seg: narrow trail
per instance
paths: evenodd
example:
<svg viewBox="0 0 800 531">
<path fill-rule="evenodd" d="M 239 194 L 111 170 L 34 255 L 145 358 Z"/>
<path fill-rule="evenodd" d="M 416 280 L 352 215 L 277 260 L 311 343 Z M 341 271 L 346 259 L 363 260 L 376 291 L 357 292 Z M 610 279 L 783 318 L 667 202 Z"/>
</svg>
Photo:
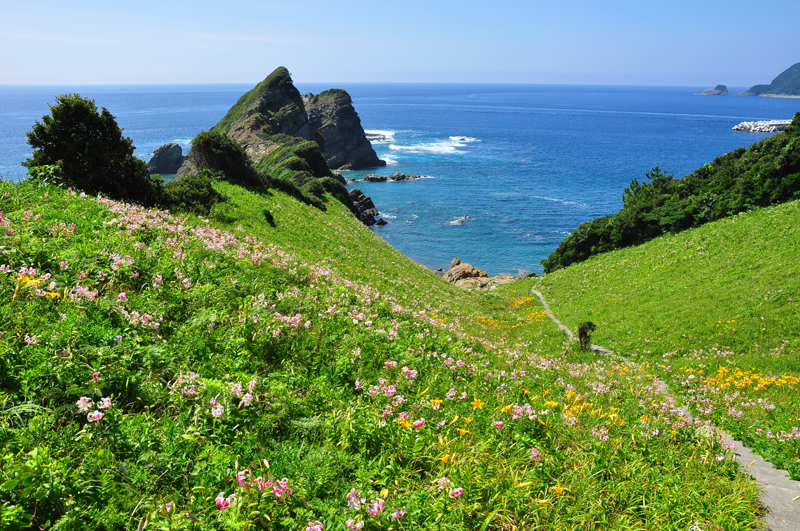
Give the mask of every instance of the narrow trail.
<svg viewBox="0 0 800 531">
<path fill-rule="evenodd" d="M 770 511 L 762 517 L 769 531 L 800 531 L 800 481 L 791 480 L 786 471 L 776 469 L 759 455 L 753 453 L 740 441 L 736 440 L 719 428 L 715 428 L 721 441 L 734 441 L 735 451 L 740 469 L 751 475 L 762 490 L 761 503 Z M 531 293 L 537 296 L 550 317 L 571 340 L 575 339 L 574 333 L 556 318 L 541 292 L 531 288 Z M 592 344 L 590 348 L 598 354 L 616 358 L 627 363 L 636 364 L 621 356 L 615 355 L 612 351 L 601 346 Z M 669 392 L 667 384 L 660 379 L 657 380 L 659 388 L 666 396 L 675 399 Z M 694 421 L 694 417 L 688 411 L 688 406 L 680 408 L 686 412 L 686 417 Z"/>
</svg>

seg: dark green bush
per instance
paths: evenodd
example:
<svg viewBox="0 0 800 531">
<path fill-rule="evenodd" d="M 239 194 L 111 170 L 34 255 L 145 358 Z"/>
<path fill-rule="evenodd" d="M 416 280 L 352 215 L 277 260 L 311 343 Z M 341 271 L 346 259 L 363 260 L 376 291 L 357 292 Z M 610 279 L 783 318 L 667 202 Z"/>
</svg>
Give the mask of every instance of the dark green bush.
<svg viewBox="0 0 800 531">
<path fill-rule="evenodd" d="M 594 323 L 586 321 L 580 324 L 578 328 L 578 334 L 580 349 L 585 351 L 590 347 L 591 343 L 591 336 L 596 327 Z"/>
<path fill-rule="evenodd" d="M 59 184 L 75 188 L 90 194 L 103 194 L 112 198 L 149 205 L 158 204 L 161 200 L 162 187 L 159 179 L 150 177 L 146 163 L 134 156 L 134 147 L 131 139 L 123 137 L 115 118 L 104 106 L 99 113 L 94 100 L 74 94 L 56 96 L 56 105 L 50 106 L 51 115 L 45 115 L 27 134 L 27 142 L 34 150 L 32 157 L 22 164 L 29 169 L 55 164 L 60 170 L 58 174 Z"/>
<path fill-rule="evenodd" d="M 213 188 L 213 180 L 220 177 L 208 169 L 204 169 L 199 172 L 189 174 L 179 179 L 172 180 L 164 186 L 164 204 L 173 211 L 194 213 L 200 215 L 208 215 L 215 204 L 224 201 L 224 197 Z"/>
<path fill-rule="evenodd" d="M 239 144 L 222 132 L 214 131 L 205 131 L 198 134 L 193 140 L 189 160 L 197 170 L 209 169 L 213 172 L 220 172 L 224 174 L 224 179 L 235 184 L 251 188 L 268 188 L 271 184 L 270 180 L 256 171 L 249 157 Z"/>
</svg>

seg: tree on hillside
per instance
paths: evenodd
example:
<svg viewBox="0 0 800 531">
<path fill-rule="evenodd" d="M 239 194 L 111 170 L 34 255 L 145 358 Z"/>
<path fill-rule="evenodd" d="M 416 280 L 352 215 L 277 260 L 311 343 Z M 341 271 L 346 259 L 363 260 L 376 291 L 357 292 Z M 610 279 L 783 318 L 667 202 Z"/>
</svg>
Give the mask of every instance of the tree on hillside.
<svg viewBox="0 0 800 531">
<path fill-rule="evenodd" d="M 47 165 L 59 166 L 62 184 L 93 194 L 101 193 L 112 198 L 152 205 L 160 202 L 162 190 L 160 179 L 150 176 L 146 163 L 133 155 L 134 147 L 131 138 L 125 138 L 113 115 L 104 106 L 99 113 L 94 100 L 74 94 L 56 96 L 56 105 L 50 105 L 51 115 L 45 115 L 27 134 L 27 142 L 34 150 L 32 157 L 21 164 L 29 169 Z"/>
</svg>

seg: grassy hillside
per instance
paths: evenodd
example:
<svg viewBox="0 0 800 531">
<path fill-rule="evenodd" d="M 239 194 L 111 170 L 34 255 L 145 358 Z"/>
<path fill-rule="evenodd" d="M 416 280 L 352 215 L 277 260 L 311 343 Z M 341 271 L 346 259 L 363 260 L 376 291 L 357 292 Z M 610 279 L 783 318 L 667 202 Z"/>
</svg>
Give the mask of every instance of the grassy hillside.
<svg viewBox="0 0 800 531">
<path fill-rule="evenodd" d="M 515 283 L 491 293 L 463 293 L 402 256 L 354 219 L 339 202 L 329 199 L 325 213 L 277 191 L 259 196 L 230 184 L 215 183 L 227 200 L 214 206 L 208 219 L 181 217 L 26 182 L 0 185 L 0 223 L 3 233 L 0 282 L 0 529 L 358 529 L 685 529 L 692 524 L 716 524 L 726 529 L 753 529 L 759 519 L 758 494 L 751 480 L 740 474 L 727 451 L 665 403 L 647 370 L 574 351 L 530 295 L 531 280 Z"/>
<path fill-rule="evenodd" d="M 800 387 L 800 345 L 798 299 L 800 288 L 800 202 L 794 201 L 783 205 L 751 211 L 675 235 L 664 236 L 642 245 L 598 256 L 544 277 L 536 282 L 557 315 L 571 328 L 588 319 L 598 325 L 592 340 L 625 356 L 647 360 L 696 406 L 697 411 L 743 439 L 774 463 L 789 470 L 795 479 L 800 479 L 800 436 L 793 436 L 800 424 Z"/>
</svg>

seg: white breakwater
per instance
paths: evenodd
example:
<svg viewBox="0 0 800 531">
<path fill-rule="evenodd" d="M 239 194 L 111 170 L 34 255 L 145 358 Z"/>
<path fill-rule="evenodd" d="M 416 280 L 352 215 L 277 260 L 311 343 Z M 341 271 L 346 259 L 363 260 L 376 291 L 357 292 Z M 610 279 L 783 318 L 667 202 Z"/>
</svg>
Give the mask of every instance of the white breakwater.
<svg viewBox="0 0 800 531">
<path fill-rule="evenodd" d="M 789 119 L 785 120 L 777 120 L 748 122 L 743 122 L 731 128 L 735 131 L 741 131 L 763 133 L 768 133 L 777 132 L 783 130 L 786 126 L 790 124 L 792 120 Z"/>
</svg>

